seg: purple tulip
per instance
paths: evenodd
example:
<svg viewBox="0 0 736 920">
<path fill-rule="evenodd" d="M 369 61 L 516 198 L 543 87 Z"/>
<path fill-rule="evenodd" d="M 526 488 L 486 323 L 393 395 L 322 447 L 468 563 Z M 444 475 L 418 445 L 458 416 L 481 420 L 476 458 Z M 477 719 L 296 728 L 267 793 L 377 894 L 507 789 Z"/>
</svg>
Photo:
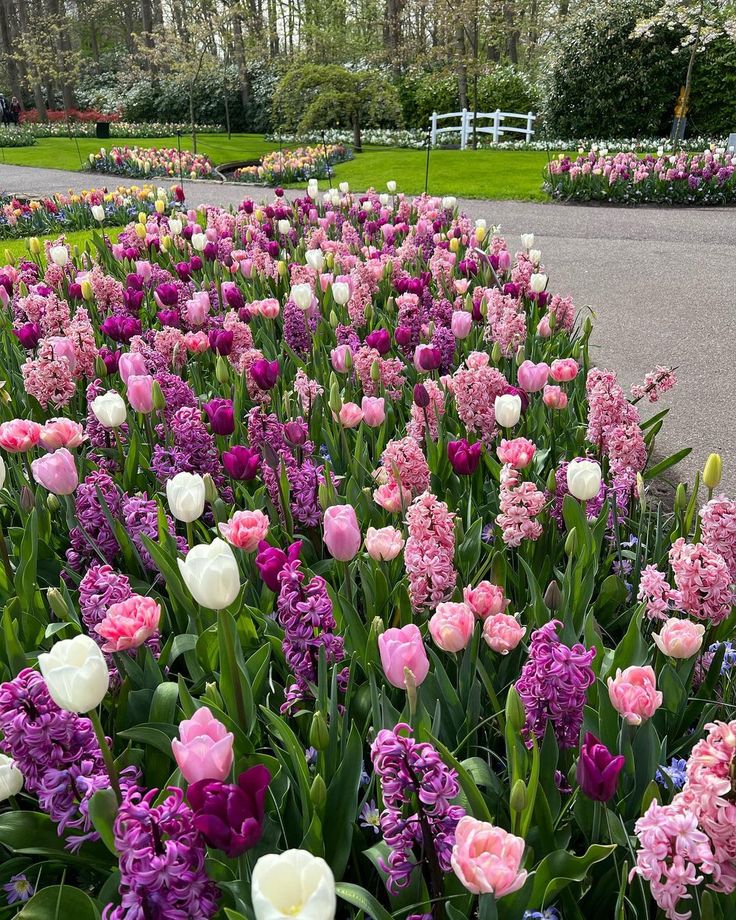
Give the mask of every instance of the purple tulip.
<svg viewBox="0 0 736 920">
<path fill-rule="evenodd" d="M 458 475 L 469 476 L 475 472 L 479 465 L 482 449 L 482 442 L 477 442 L 470 445 L 466 439 L 461 439 L 457 441 L 449 441 L 447 447 L 448 457 L 454 470 Z"/>
<path fill-rule="evenodd" d="M 194 812 L 194 824 L 209 845 L 223 852 L 230 858 L 236 858 L 256 845 L 261 840 L 265 811 L 265 799 L 271 777 L 267 768 L 262 765 L 257 765 L 238 775 L 237 784 L 227 784 L 217 780 L 206 779 L 195 782 L 187 789 L 187 798 Z"/>
<path fill-rule="evenodd" d="M 592 733 L 588 732 L 585 736 L 580 752 L 576 770 L 576 779 L 584 794 L 593 801 L 608 802 L 615 794 L 619 776 L 625 762 L 625 758 L 622 754 L 614 756 L 603 743 L 598 740 Z"/>
<path fill-rule="evenodd" d="M 235 310 L 239 310 L 244 307 L 245 301 L 241 289 L 233 282 L 223 282 L 221 286 L 221 293 L 224 301 L 229 308 Z"/>
<path fill-rule="evenodd" d="M 81 284 L 75 282 L 71 282 L 68 287 L 68 295 L 69 299 L 74 300 L 78 300 L 82 299 L 82 293 Z"/>
<path fill-rule="evenodd" d="M 417 348 L 415 355 L 415 366 L 422 371 L 430 371 L 438 369 L 442 362 L 442 352 L 438 347 L 429 345 L 422 345 Z"/>
<path fill-rule="evenodd" d="M 170 309 L 172 310 L 162 310 L 158 311 L 157 316 L 162 325 L 177 328 L 181 328 L 181 318 L 178 310 Z"/>
<path fill-rule="evenodd" d="M 141 321 L 134 317 L 117 315 L 113 315 L 106 318 L 100 326 L 100 331 L 111 338 L 115 341 L 128 344 L 133 337 L 141 334 L 142 328 Z"/>
<path fill-rule="evenodd" d="M 378 351 L 381 356 L 387 354 L 391 347 L 391 341 L 389 332 L 385 329 L 381 328 L 370 333 L 365 340 L 366 344 Z"/>
<path fill-rule="evenodd" d="M 156 288 L 155 293 L 156 299 L 162 307 L 173 307 L 178 305 L 178 298 L 179 294 L 177 286 L 172 283 L 162 283 Z"/>
<path fill-rule="evenodd" d="M 128 273 L 126 277 L 126 288 L 138 291 L 143 290 L 144 284 L 143 278 L 136 273 Z"/>
<path fill-rule="evenodd" d="M 291 446 L 301 446 L 306 442 L 307 438 L 306 426 L 302 422 L 296 421 L 290 421 L 284 424 L 283 429 L 284 440 Z"/>
<path fill-rule="evenodd" d="M 251 375 L 259 389 L 266 391 L 272 389 L 279 377 L 279 362 L 275 360 L 271 362 L 265 359 L 260 359 L 251 364 Z"/>
<path fill-rule="evenodd" d="M 253 213 L 254 208 L 254 204 L 253 200 L 249 199 L 244 199 L 239 207 L 244 213 L 249 214 Z"/>
<path fill-rule="evenodd" d="M 209 332 L 209 339 L 210 347 L 220 355 L 224 356 L 228 356 L 232 351 L 234 335 L 232 331 L 220 329 L 214 329 Z"/>
<path fill-rule="evenodd" d="M 280 248 L 278 241 L 270 241 L 267 246 L 267 249 L 270 256 L 275 259 L 279 256 Z"/>
<path fill-rule="evenodd" d="M 186 283 L 191 277 L 191 273 L 192 269 L 189 263 L 184 261 L 182 261 L 176 264 L 175 269 L 180 280 Z"/>
<path fill-rule="evenodd" d="M 9 296 L 12 296 L 13 292 L 13 283 L 11 279 L 8 275 L 4 273 L 0 273 L 0 286 L 5 288 L 6 291 Z"/>
<path fill-rule="evenodd" d="M 231 400 L 223 398 L 215 398 L 204 404 L 203 408 L 207 416 L 214 434 L 227 436 L 233 433 L 235 428 L 233 405 Z"/>
<path fill-rule="evenodd" d="M 420 408 L 424 409 L 428 407 L 430 402 L 429 394 L 423 383 L 417 383 L 413 389 L 413 399 L 415 404 Z"/>
<path fill-rule="evenodd" d="M 258 452 L 245 446 L 237 445 L 222 453 L 222 463 L 229 476 L 234 479 L 248 481 L 255 478 L 260 464 L 260 456 Z"/>
<path fill-rule="evenodd" d="M 198 271 L 202 269 L 203 265 L 202 259 L 196 255 L 192 255 L 190 259 L 190 266 L 192 271 Z"/>
<path fill-rule="evenodd" d="M 394 337 L 397 344 L 402 347 L 408 346 L 412 339 L 412 330 L 408 327 L 400 326 L 395 329 Z"/>
<path fill-rule="evenodd" d="M 203 252 L 204 256 L 210 261 L 214 261 L 216 259 L 218 250 L 216 243 L 212 242 L 206 242 Z"/>
<path fill-rule="evenodd" d="M 30 322 L 25 324 L 18 329 L 14 329 L 13 333 L 19 340 L 21 344 L 25 349 L 30 350 L 34 349 L 37 345 L 42 335 L 42 331 L 40 325 L 36 323 Z"/>
<path fill-rule="evenodd" d="M 139 312 L 145 295 L 143 290 L 129 287 L 123 292 L 123 300 L 126 310 L 132 314 L 136 314 Z"/>
<path fill-rule="evenodd" d="M 287 562 L 292 562 L 298 558 L 302 544 L 302 540 L 297 540 L 288 547 L 286 552 L 277 547 L 272 546 L 265 541 L 261 541 L 258 545 L 258 552 L 255 558 L 255 563 L 261 577 L 269 589 L 274 592 L 279 591 L 279 574 Z"/>
</svg>

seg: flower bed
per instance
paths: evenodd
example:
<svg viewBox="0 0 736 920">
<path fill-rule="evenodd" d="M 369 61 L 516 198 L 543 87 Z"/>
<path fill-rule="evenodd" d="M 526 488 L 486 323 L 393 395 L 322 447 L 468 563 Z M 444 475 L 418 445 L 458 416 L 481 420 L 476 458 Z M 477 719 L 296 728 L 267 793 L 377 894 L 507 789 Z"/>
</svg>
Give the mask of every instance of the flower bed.
<svg viewBox="0 0 736 920">
<path fill-rule="evenodd" d="M 352 159 L 354 154 L 350 148 L 337 143 L 326 146 L 301 147 L 291 150 L 287 149 L 270 152 L 262 157 L 259 165 L 244 167 L 234 171 L 233 178 L 237 181 L 254 182 L 272 186 L 276 185 L 302 181 L 312 178 L 326 178 L 330 166 Z"/>
<path fill-rule="evenodd" d="M 454 199 L 408 198 L 340 192 L 266 204 L 143 216 L 93 254 L 73 254 L 61 239 L 0 273 L 0 298 L 4 304 L 0 564 L 4 640 L 0 648 L 0 843 L 9 854 L 6 893 L 30 901 L 29 916 L 80 916 L 350 920 L 577 917 L 657 916 L 654 897 L 668 918 L 731 916 L 736 885 L 732 788 L 736 742 L 732 672 L 736 557 L 736 503 L 718 494 L 720 459 L 713 454 L 694 489 L 677 488 L 673 512 L 659 507 L 648 492 L 651 481 L 683 455 L 650 463 L 666 408 L 644 420 L 641 405 L 658 402 L 676 382 L 670 368 L 658 367 L 627 395 L 613 373 L 590 364 L 591 324 L 554 285 L 529 234 L 517 246 L 456 212 Z"/>
<path fill-rule="evenodd" d="M 549 164 L 544 186 L 552 197 L 565 200 L 590 201 L 607 201 L 627 204 L 650 203 L 673 204 L 727 204 L 736 200 L 736 155 L 718 150 L 689 155 L 685 152 L 667 155 L 660 151 L 657 155 L 649 154 L 642 157 L 632 152 L 622 152 L 611 156 L 604 148 L 581 155 L 574 160 L 564 155 Z"/>
<path fill-rule="evenodd" d="M 182 174 L 189 179 L 205 178 L 214 174 L 214 167 L 206 156 L 185 150 L 179 151 L 175 148 L 147 148 L 135 146 L 113 147 L 108 151 L 104 147 L 96 154 L 89 154 L 89 165 L 91 170 L 136 178 L 158 176 L 176 177 Z"/>
<path fill-rule="evenodd" d="M 124 138 L 173 137 L 179 132 L 186 138 L 191 132 L 191 126 L 186 123 L 164 123 L 113 121 L 110 125 L 110 137 Z M 83 122 L 55 122 L 51 123 L 43 122 L 37 122 L 24 125 L 37 137 L 68 137 L 70 133 L 74 137 L 96 137 L 95 123 Z M 219 125 L 204 124 L 195 126 L 198 134 L 209 133 L 225 133 L 225 128 Z"/>
<path fill-rule="evenodd" d="M 20 147 L 31 146 L 36 143 L 36 139 L 32 131 L 25 126 L 20 127 L 14 126 L 0 126 L 0 147 Z"/>
<path fill-rule="evenodd" d="M 43 235 L 88 229 L 103 226 L 123 226 L 140 213 L 149 214 L 159 211 L 169 211 L 173 205 L 181 203 L 183 196 L 179 187 L 172 188 L 171 192 L 149 185 L 126 187 L 121 186 L 112 191 L 105 189 L 93 189 L 37 199 L 10 198 L 0 199 L 0 239 L 16 239 L 36 235 Z"/>
</svg>

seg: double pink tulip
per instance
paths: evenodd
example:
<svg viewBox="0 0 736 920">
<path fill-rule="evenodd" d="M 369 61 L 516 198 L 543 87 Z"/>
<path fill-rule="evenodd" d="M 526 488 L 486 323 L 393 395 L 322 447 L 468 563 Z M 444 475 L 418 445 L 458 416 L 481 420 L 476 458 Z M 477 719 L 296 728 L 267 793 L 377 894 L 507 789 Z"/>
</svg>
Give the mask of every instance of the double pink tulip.
<svg viewBox="0 0 736 920">
<path fill-rule="evenodd" d="M 444 651 L 456 653 L 466 648 L 472 636 L 475 623 L 475 618 L 472 610 L 467 603 L 459 603 L 448 602 L 438 604 L 437 608 L 429 621 L 429 630 L 435 644 Z"/>
<path fill-rule="evenodd" d="M 207 707 L 202 707 L 196 711 L 192 719 L 182 721 L 179 726 L 179 739 L 172 740 L 172 753 L 183 776 L 190 784 L 207 779 L 223 781 L 228 777 L 233 761 L 233 734 L 227 731 L 225 726 L 215 718 Z"/>
<path fill-rule="evenodd" d="M 519 889 L 525 884 L 528 873 L 521 868 L 524 856 L 525 840 L 495 826 L 466 815 L 459 822 L 456 828 L 451 863 L 456 876 L 467 890 L 475 894 L 493 894 L 496 900 Z"/>
<path fill-rule="evenodd" d="M 619 714 L 631 725 L 638 725 L 652 717 L 663 702 L 663 694 L 656 689 L 656 676 L 652 666 L 630 666 L 624 670 L 618 669 L 614 678 L 608 677 L 608 685 L 610 701 Z"/>
<path fill-rule="evenodd" d="M 224 538 L 234 546 L 248 552 L 252 552 L 257 548 L 260 541 L 265 539 L 269 528 L 269 519 L 261 510 L 236 511 L 228 522 L 219 524 L 219 529 Z"/>
</svg>

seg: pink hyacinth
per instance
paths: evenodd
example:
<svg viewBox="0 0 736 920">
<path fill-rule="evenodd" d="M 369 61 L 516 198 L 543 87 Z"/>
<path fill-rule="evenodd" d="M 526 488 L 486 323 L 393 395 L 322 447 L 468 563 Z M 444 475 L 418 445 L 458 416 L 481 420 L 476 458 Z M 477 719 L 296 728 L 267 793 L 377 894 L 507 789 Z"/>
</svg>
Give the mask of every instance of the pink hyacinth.
<svg viewBox="0 0 736 920">
<path fill-rule="evenodd" d="M 646 603 L 646 615 L 652 620 L 663 620 L 667 618 L 672 610 L 676 597 L 665 577 L 654 565 L 646 565 L 641 574 L 637 599 Z"/>
<path fill-rule="evenodd" d="M 488 355 L 484 355 L 487 364 L 479 365 L 474 359 L 475 353 L 471 353 L 466 360 L 466 367 L 458 369 L 452 377 L 451 389 L 455 399 L 458 414 L 469 434 L 474 434 L 488 446 L 492 443 L 496 432 L 495 403 L 496 397 L 505 394 L 508 383 L 505 377 L 497 370 L 487 365 Z"/>
<path fill-rule="evenodd" d="M 429 467 L 425 456 L 418 442 L 409 436 L 402 439 L 389 441 L 381 456 L 381 462 L 390 482 L 394 482 L 415 495 L 422 493 L 428 488 L 430 475 Z"/>
<path fill-rule="evenodd" d="M 678 592 L 679 607 L 693 617 L 710 621 L 715 624 L 719 623 L 728 616 L 736 599 L 736 595 L 731 586 L 731 577 L 728 566 L 723 557 L 709 549 L 701 543 L 688 544 L 680 537 L 670 549 L 669 558 Z"/>
<path fill-rule="evenodd" d="M 543 529 L 541 523 L 533 519 L 541 512 L 545 502 L 545 495 L 530 481 L 520 481 L 519 472 L 506 463 L 501 470 L 500 483 L 500 512 L 495 521 L 502 530 L 502 540 L 509 546 L 518 547 L 524 539 L 535 541 L 541 536 Z"/>
<path fill-rule="evenodd" d="M 709 501 L 700 511 L 702 543 L 712 552 L 719 554 L 724 560 L 730 572 L 731 582 L 736 585 L 736 501 L 727 499 L 724 495 Z"/>
<path fill-rule="evenodd" d="M 449 511 L 447 505 L 427 491 L 414 501 L 407 513 L 408 538 L 405 547 L 404 555 L 406 571 L 409 577 L 409 592 L 412 605 L 415 610 L 432 609 L 450 596 L 455 586 L 457 575 L 453 565 L 455 545 L 454 524 L 455 514 Z"/>
<path fill-rule="evenodd" d="M 115 604 L 109 607 L 103 620 L 93 628 L 106 641 L 102 648 L 106 652 L 121 652 L 137 648 L 143 644 L 157 632 L 161 614 L 161 607 L 153 598 L 134 594 L 126 600 Z"/>
</svg>

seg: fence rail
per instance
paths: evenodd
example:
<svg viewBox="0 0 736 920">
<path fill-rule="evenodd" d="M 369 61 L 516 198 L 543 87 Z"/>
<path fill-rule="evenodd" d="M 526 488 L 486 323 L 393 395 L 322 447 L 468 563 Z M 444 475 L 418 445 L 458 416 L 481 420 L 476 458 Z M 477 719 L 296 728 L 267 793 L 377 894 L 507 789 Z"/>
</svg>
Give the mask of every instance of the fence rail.
<svg viewBox="0 0 736 920">
<path fill-rule="evenodd" d="M 526 142 L 530 141 L 534 134 L 533 125 L 537 117 L 531 111 L 527 113 L 518 113 L 502 112 L 499 108 L 494 112 L 475 112 L 466 109 L 459 112 L 441 113 L 433 112 L 431 119 L 431 138 L 432 146 L 436 145 L 438 135 L 448 133 L 460 133 L 461 149 L 466 149 L 475 124 L 475 132 L 493 135 L 493 143 L 498 143 L 501 134 L 518 134 L 523 135 Z M 459 124 L 438 127 L 438 122 L 447 119 L 459 119 Z M 526 122 L 525 126 L 503 124 L 505 119 L 520 119 Z M 483 120 L 492 120 L 492 125 L 481 125 L 477 123 Z"/>
</svg>

